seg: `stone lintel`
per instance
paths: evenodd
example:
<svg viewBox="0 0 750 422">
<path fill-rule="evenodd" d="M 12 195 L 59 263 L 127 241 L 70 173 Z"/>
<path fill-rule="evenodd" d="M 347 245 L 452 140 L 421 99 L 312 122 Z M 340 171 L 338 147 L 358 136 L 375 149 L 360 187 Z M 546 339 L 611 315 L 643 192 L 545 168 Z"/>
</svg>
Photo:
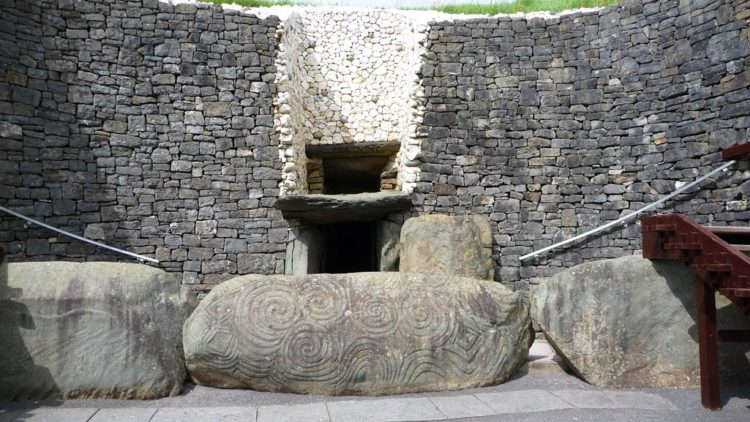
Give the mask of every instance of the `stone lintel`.
<svg viewBox="0 0 750 422">
<path fill-rule="evenodd" d="M 398 152 L 401 144 L 396 141 L 390 141 L 386 142 L 372 142 L 348 144 L 329 144 L 307 145 L 305 148 L 307 157 L 312 158 L 343 158 L 355 156 L 390 156 Z"/>
<path fill-rule="evenodd" d="M 376 192 L 355 194 L 335 195 L 311 194 L 307 195 L 289 195 L 278 199 L 275 206 L 280 210 L 286 219 L 298 218 L 314 224 L 325 224 L 352 221 L 371 221 L 380 219 L 392 213 L 408 210 L 412 205 L 411 197 L 407 194 L 398 192 Z"/>
</svg>

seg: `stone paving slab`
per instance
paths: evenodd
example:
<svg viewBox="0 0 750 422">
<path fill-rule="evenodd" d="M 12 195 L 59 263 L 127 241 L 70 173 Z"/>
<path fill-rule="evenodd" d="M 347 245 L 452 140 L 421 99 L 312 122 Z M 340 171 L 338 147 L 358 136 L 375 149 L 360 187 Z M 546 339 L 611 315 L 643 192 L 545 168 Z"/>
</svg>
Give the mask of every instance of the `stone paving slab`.
<svg viewBox="0 0 750 422">
<path fill-rule="evenodd" d="M 152 417 L 156 414 L 159 409 L 155 407 L 150 408 L 138 407 L 131 407 L 127 408 L 102 408 L 98 410 L 88 422 L 135 422 L 150 421 Z"/>
<path fill-rule="evenodd" d="M 431 402 L 448 418 L 460 418 L 486 416 L 495 414 L 492 408 L 485 404 L 473 395 L 463 395 L 459 396 L 452 396 L 436 397 L 430 398 Z"/>
<path fill-rule="evenodd" d="M 332 422 L 385 422 L 408 421 L 426 421 L 447 419 L 445 415 L 427 398 L 390 398 L 386 399 L 341 401 L 327 403 Z"/>
<path fill-rule="evenodd" d="M 96 407 L 96 401 L 69 401 L 27 409 L 17 407 L 0 410 L 0 422 L 23 421 L 85 422 L 174 422 L 181 421 L 235 422 L 289 422 L 293 421 L 316 422 L 365 422 L 430 421 L 443 420 L 479 422 L 483 421 L 522 420 L 559 421 L 575 419 L 613 422 L 619 420 L 673 420 L 677 422 L 750 420 L 750 400 L 744 397 L 730 399 L 721 412 L 710 412 L 700 407 L 698 390 L 687 392 L 667 390 L 657 393 L 639 391 L 601 390 L 590 388 L 564 388 L 548 390 L 534 388 L 521 390 L 463 393 L 451 392 L 381 398 L 302 397 L 313 402 L 265 405 L 251 402 L 247 405 L 222 406 L 198 405 L 181 406 L 169 401 L 159 406 L 158 401 L 146 402 L 105 402 Z M 82 407 L 69 407 L 76 404 Z"/>
<path fill-rule="evenodd" d="M 626 408 L 652 410 L 679 410 L 672 403 L 665 399 L 656 395 L 647 393 L 627 391 L 606 390 L 602 392 L 614 403 L 615 408 Z"/>
<path fill-rule="evenodd" d="M 325 403 L 313 403 L 311 404 L 262 406 L 258 408 L 257 422 L 294 422 L 298 421 L 313 422 L 330 422 L 327 408 Z"/>
<path fill-rule="evenodd" d="M 591 390 L 560 390 L 551 392 L 554 395 L 576 408 L 582 408 L 589 409 L 600 408 L 604 409 L 617 407 L 613 401 L 601 391 Z"/>
<path fill-rule="evenodd" d="M 246 407 L 201 407 L 191 408 L 187 407 L 181 408 L 159 408 L 157 412 L 151 418 L 149 422 L 181 422 L 193 420 L 203 422 L 255 422 L 257 410 L 255 406 L 248 406 Z"/>
<path fill-rule="evenodd" d="M 36 422 L 87 422 L 95 413 L 99 409 L 93 408 L 68 408 L 46 407 L 39 408 L 22 411 L 12 419 L 13 421 Z"/>
<path fill-rule="evenodd" d="M 490 407 L 498 414 L 517 413 L 532 412 L 573 408 L 573 406 L 549 392 L 541 390 L 521 390 L 517 391 L 480 394 L 476 394 L 477 398 Z"/>
</svg>

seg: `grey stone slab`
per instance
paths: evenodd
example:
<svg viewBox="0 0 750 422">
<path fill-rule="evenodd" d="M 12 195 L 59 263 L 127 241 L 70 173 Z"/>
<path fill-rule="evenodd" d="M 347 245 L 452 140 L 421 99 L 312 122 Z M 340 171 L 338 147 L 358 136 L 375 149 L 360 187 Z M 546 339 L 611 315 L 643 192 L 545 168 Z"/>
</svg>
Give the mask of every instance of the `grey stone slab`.
<svg viewBox="0 0 750 422">
<path fill-rule="evenodd" d="M 558 397 L 568 403 L 577 408 L 616 408 L 615 403 L 606 395 L 602 391 L 586 390 L 558 390 L 556 391 L 550 391 L 550 393 Z"/>
<path fill-rule="evenodd" d="M 275 206 L 282 211 L 285 218 L 299 218 L 317 224 L 325 224 L 334 222 L 353 221 L 369 221 L 379 219 L 389 214 L 403 211 L 409 209 L 412 205 L 411 199 L 409 195 L 397 192 L 377 192 L 373 193 L 367 193 L 332 195 L 313 194 L 305 195 L 288 195 L 277 200 Z"/>
<path fill-rule="evenodd" d="M 360 422 L 417 421 L 440 420 L 447 418 L 428 398 L 391 398 L 385 399 L 332 402 L 328 402 L 328 408 L 332 422 Z"/>
<path fill-rule="evenodd" d="M 262 422 L 329 422 L 330 418 L 325 403 L 313 403 L 311 404 L 294 405 L 286 406 L 282 405 L 264 406 L 259 407 L 257 421 Z"/>
<path fill-rule="evenodd" d="M 673 405 L 670 401 L 657 395 L 633 391 L 610 391 L 602 391 L 615 405 L 616 408 L 627 408 L 653 410 L 677 410 L 677 407 Z"/>
<path fill-rule="evenodd" d="M 149 422 L 156 412 L 157 412 L 158 408 L 149 408 L 134 407 L 130 408 L 100 408 L 88 422 Z"/>
<path fill-rule="evenodd" d="M 21 420 L 25 422 L 87 422 L 98 409 L 94 408 L 67 408 L 45 407 L 43 408 L 31 409 L 23 411 L 17 416 L 15 420 Z"/>
<path fill-rule="evenodd" d="M 256 408 L 252 406 L 247 406 L 243 407 L 205 407 L 159 408 L 149 422 L 181 422 L 193 420 L 204 422 L 256 422 Z"/>
<path fill-rule="evenodd" d="M 573 408 L 570 404 L 544 390 L 522 390 L 518 391 L 476 394 L 477 398 L 492 408 L 495 412 L 501 414 L 512 413 L 535 412 Z"/>
<path fill-rule="evenodd" d="M 9 422 L 15 419 L 22 411 L 20 410 L 4 409 L 0 409 L 0 422 Z"/>
<path fill-rule="evenodd" d="M 433 397 L 429 399 L 438 409 L 442 413 L 449 418 L 477 417 L 482 416 L 494 415 L 495 413 L 489 406 L 483 403 L 473 395 L 463 395 L 459 396 L 455 396 Z"/>
</svg>

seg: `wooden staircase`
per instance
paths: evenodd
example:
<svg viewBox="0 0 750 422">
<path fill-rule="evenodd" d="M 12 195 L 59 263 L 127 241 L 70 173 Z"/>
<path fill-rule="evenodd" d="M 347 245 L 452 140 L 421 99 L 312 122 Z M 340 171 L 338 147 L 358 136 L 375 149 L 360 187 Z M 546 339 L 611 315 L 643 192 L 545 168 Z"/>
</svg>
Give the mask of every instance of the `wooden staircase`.
<svg viewBox="0 0 750 422">
<path fill-rule="evenodd" d="M 714 226 L 700 226 L 684 215 L 674 214 L 661 216 L 645 217 L 642 221 L 643 247 L 643 257 L 650 259 L 661 259 L 680 260 L 700 279 L 725 296 L 742 309 L 743 313 L 750 314 L 750 227 Z"/>
<path fill-rule="evenodd" d="M 641 224 L 643 257 L 649 259 L 668 259 L 681 261 L 699 280 L 696 287 L 700 358 L 701 388 L 701 399 L 704 407 L 714 410 L 721 408 L 718 356 L 718 342 L 750 342 L 750 330 L 719 330 L 716 321 L 715 292 L 720 293 L 741 309 L 744 314 L 750 314 L 750 227 L 724 226 L 700 226 L 684 215 L 674 214 L 642 218 Z M 722 158 L 747 168 L 750 157 L 750 142 L 722 150 Z"/>
<path fill-rule="evenodd" d="M 642 218 L 641 225 L 644 258 L 679 260 L 694 274 L 699 281 L 696 287 L 698 317 L 702 405 L 715 411 L 721 408 L 718 356 L 718 342 L 750 342 L 750 330 L 719 330 L 716 321 L 715 291 L 719 292 L 740 308 L 744 314 L 750 314 L 750 227 L 716 226 L 700 226 L 684 215 L 673 214 Z"/>
<path fill-rule="evenodd" d="M 703 406 L 713 410 L 721 409 L 718 357 L 718 342 L 750 342 L 750 330 L 719 330 L 716 321 L 715 292 L 719 292 L 741 309 L 744 314 L 750 314 L 750 227 L 722 226 L 700 226 L 684 215 L 674 214 L 642 218 L 641 222 L 643 257 L 649 259 L 668 259 L 681 261 L 700 280 L 696 287 L 699 337 L 701 385 L 701 397 Z M 740 164 L 746 166 L 750 154 L 750 142 L 722 150 L 722 159 L 727 160 L 745 160 Z"/>
</svg>

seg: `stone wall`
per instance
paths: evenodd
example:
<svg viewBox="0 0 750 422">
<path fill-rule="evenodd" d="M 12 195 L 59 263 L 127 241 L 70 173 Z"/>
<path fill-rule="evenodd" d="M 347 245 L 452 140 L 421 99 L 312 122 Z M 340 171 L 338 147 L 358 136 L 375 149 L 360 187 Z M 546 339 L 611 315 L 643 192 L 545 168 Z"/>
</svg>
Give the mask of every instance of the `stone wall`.
<svg viewBox="0 0 750 422">
<path fill-rule="evenodd" d="M 488 214 L 493 224 L 496 279 L 523 289 L 529 280 L 585 261 L 631 254 L 640 248 L 639 225 L 621 226 L 531 262 L 521 263 L 518 257 L 615 219 L 665 195 L 721 163 L 720 148 L 746 141 L 750 122 L 750 45 L 748 41 L 748 1 L 707 1 L 626 1 L 617 7 L 558 16 L 502 17 L 438 22 L 431 26 L 422 73 L 426 96 L 426 113 L 419 134 L 422 139 L 422 177 L 414 196 L 420 213 Z M 747 203 L 750 192 L 750 172 L 736 171 L 723 176 L 696 193 L 683 195 L 659 211 L 687 213 L 703 224 L 748 223 Z"/>
<path fill-rule="evenodd" d="M 184 283 L 215 282 L 234 274 L 283 272 L 287 226 L 272 205 L 279 192 L 280 164 L 272 114 L 278 18 L 265 19 L 208 5 L 162 3 L 152 0 L 122 2 L 96 1 L 5 0 L 2 4 L 0 90 L 1 135 L 0 158 L 2 165 L 0 196 L 2 205 L 69 231 L 159 259 L 161 268 L 182 273 Z M 60 259 L 113 260 L 109 253 L 2 216 L 0 220 L 0 241 L 7 246 L 10 259 L 41 260 Z"/>
<path fill-rule="evenodd" d="M 750 44 L 748 40 L 748 1 L 631 0 L 612 8 L 553 16 L 541 15 L 483 18 L 454 17 L 425 25 L 424 16 L 392 11 L 296 13 L 282 21 L 236 9 L 173 2 L 82 0 L 0 0 L 0 204 L 74 233 L 159 259 L 164 270 L 182 273 L 184 283 L 214 283 L 238 273 L 282 273 L 290 226 L 272 206 L 280 194 L 306 191 L 304 143 L 364 142 L 398 139 L 402 145 L 398 161 L 400 190 L 412 193 L 414 213 L 485 214 L 492 220 L 495 279 L 525 291 L 529 282 L 580 262 L 635 253 L 640 246 L 638 225 L 619 227 L 559 252 L 522 264 L 519 256 L 602 224 L 655 200 L 719 164 L 721 148 L 745 141 L 750 123 Z M 704 224 L 746 224 L 750 173 L 736 170 L 661 210 L 686 212 Z M 114 260 L 114 255 L 4 216 L 0 216 L 0 239 L 12 260 Z M 355 79 L 371 62 L 381 64 L 368 79 Z M 379 54 L 374 45 L 388 46 L 388 53 Z"/>
<path fill-rule="evenodd" d="M 304 146 L 314 144 L 347 144 L 365 142 L 399 141 L 407 145 L 415 136 L 416 122 L 412 110 L 414 106 L 413 95 L 420 89 L 417 76 L 420 60 L 420 39 L 424 37 L 425 28 L 407 15 L 393 11 L 335 8 L 312 8 L 293 13 L 285 20 L 278 65 L 277 129 L 281 135 L 281 152 L 284 162 L 284 180 L 281 186 L 282 193 L 307 193 Z M 406 158 L 402 166 L 407 182 L 416 182 L 416 164 L 409 167 Z"/>
</svg>

